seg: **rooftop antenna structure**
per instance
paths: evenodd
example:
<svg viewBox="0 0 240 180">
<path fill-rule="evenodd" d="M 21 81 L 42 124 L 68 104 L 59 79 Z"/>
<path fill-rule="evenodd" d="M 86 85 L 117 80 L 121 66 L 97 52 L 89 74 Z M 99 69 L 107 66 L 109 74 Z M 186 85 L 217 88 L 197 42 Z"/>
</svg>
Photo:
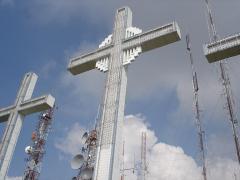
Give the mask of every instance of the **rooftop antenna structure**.
<svg viewBox="0 0 240 180">
<path fill-rule="evenodd" d="M 207 176 L 206 161 L 205 143 L 204 138 L 204 133 L 202 123 L 200 116 L 199 101 L 198 93 L 199 89 L 197 75 L 194 65 L 193 54 L 192 56 L 191 47 L 190 37 L 189 33 L 186 37 L 187 49 L 190 59 L 191 66 L 192 70 L 192 76 L 193 92 L 194 98 L 193 102 L 195 114 L 195 122 L 197 127 L 199 142 L 200 151 L 201 155 L 201 159 L 202 171 L 203 180 L 207 180 Z"/>
<path fill-rule="evenodd" d="M 146 180 L 147 170 L 147 164 L 146 159 L 147 147 L 146 143 L 147 136 L 146 132 L 142 132 L 141 137 L 141 156 L 140 171 L 140 179 L 138 180 Z"/>
<path fill-rule="evenodd" d="M 39 121 L 36 128 L 36 131 L 32 133 L 32 138 L 31 136 L 32 141 L 32 145 L 25 148 L 25 151 L 28 155 L 26 168 L 24 173 L 23 180 L 38 180 L 41 172 L 42 163 L 43 157 L 46 151 L 45 148 L 48 135 L 52 125 L 53 119 L 53 114 L 54 108 L 50 108 L 50 109 L 43 113 L 39 116 Z"/>
<path fill-rule="evenodd" d="M 230 42 L 226 40 L 225 44 L 221 44 L 225 41 L 218 41 L 219 38 L 216 29 L 214 22 L 212 13 L 209 2 L 208 0 L 204 0 L 207 8 L 208 18 L 208 24 L 210 39 L 210 40 L 214 42 L 210 44 L 205 47 L 204 52 L 210 63 L 216 61 L 223 60 L 219 62 L 221 76 L 220 76 L 222 83 L 226 100 L 226 103 L 230 121 L 233 133 L 233 135 L 236 151 L 238 162 L 240 165 L 240 150 L 239 141 L 237 133 L 238 122 L 236 114 L 236 111 L 234 107 L 234 99 L 232 94 L 231 85 L 231 84 L 226 67 L 227 61 L 222 59 L 232 56 L 233 56 L 235 51 L 231 49 L 237 48 L 239 50 L 236 52 L 240 52 L 239 49 L 240 40 L 239 37 L 236 39 L 231 40 Z M 231 42 L 235 40 L 235 43 Z M 233 45 L 231 47 L 231 44 L 235 44 Z M 219 51 L 214 51 L 217 50 Z"/>
</svg>

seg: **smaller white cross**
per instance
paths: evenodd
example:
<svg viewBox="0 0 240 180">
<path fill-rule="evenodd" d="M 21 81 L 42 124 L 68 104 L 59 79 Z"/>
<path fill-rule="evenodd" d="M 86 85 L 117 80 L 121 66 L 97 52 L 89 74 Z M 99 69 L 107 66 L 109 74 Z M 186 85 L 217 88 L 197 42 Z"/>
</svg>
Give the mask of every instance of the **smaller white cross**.
<svg viewBox="0 0 240 180">
<path fill-rule="evenodd" d="M 22 126 L 24 117 L 30 114 L 43 111 L 53 107 L 55 102 L 55 98 L 50 95 L 47 95 L 32 99 L 31 98 L 38 76 L 34 73 L 30 72 L 25 75 L 20 87 L 15 103 L 13 105 L 6 108 L 0 109 L 0 123 L 8 121 L 7 123 L 2 140 L 0 146 L 0 179 L 2 180 L 6 177 L 10 164 L 15 148 Z"/>
</svg>

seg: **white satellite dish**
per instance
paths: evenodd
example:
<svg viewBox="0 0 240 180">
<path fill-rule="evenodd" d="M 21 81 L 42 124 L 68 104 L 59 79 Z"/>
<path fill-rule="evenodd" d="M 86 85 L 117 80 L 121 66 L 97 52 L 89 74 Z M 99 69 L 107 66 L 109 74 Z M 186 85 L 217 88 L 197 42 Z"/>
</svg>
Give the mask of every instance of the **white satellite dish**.
<svg viewBox="0 0 240 180">
<path fill-rule="evenodd" d="M 78 155 L 74 156 L 71 162 L 71 165 L 72 169 L 78 169 L 83 165 L 84 161 L 84 156 L 80 154 L 76 154 Z"/>
<path fill-rule="evenodd" d="M 80 173 L 82 179 L 84 180 L 88 180 L 92 178 L 93 174 L 93 168 L 85 168 L 81 171 L 81 175 Z"/>
<path fill-rule="evenodd" d="M 25 153 L 29 154 L 33 152 L 33 148 L 31 146 L 27 146 L 25 149 Z"/>
<path fill-rule="evenodd" d="M 84 145 L 88 137 L 88 132 L 85 132 L 82 137 L 82 142 Z"/>
</svg>

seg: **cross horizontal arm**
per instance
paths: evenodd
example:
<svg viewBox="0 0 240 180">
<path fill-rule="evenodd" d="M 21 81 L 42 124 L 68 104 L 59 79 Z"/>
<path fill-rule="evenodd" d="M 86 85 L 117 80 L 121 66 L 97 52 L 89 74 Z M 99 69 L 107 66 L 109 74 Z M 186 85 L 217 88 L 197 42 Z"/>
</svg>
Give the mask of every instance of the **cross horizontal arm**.
<svg viewBox="0 0 240 180">
<path fill-rule="evenodd" d="M 224 59 L 231 57 L 236 56 L 240 54 L 240 33 L 230 36 L 212 43 L 204 45 L 204 53 L 209 63 L 215 62 Z"/>
<path fill-rule="evenodd" d="M 0 123 L 4 122 L 8 120 L 8 117 L 12 110 L 13 111 L 15 107 L 16 106 L 8 106 L 10 107 L 0 109 Z"/>
<path fill-rule="evenodd" d="M 96 62 L 96 61 L 101 59 L 110 55 L 110 52 L 112 48 L 112 45 L 108 45 L 95 51 L 82 56 L 71 59 L 69 64 L 68 66 L 68 70 L 74 75 L 75 75 L 91 70 L 95 68 Z"/>
<path fill-rule="evenodd" d="M 0 109 L 0 123 L 3 122 L 7 121 L 10 114 L 12 112 L 15 110 L 19 112 L 20 114 L 25 115 L 31 114 L 36 112 L 40 112 L 48 109 L 53 107 L 54 106 L 55 98 L 50 95 L 46 95 L 44 96 L 43 96 L 26 101 L 21 104 L 19 108 L 18 108 L 15 106 L 10 106 L 6 108 Z"/>
<path fill-rule="evenodd" d="M 134 36 L 124 40 L 124 42 L 123 49 L 127 49 L 132 48 L 137 46 L 141 46 L 142 48 L 142 52 L 145 52 L 159 47 L 164 46 L 171 43 L 178 41 L 181 39 L 180 29 L 177 23 L 175 22 L 163 26 L 146 32 Z"/>
<path fill-rule="evenodd" d="M 53 107 L 55 102 L 55 98 L 53 96 L 49 95 L 45 95 L 37 98 L 32 99 L 28 101 L 23 102 L 20 106 L 19 111 L 21 114 L 26 115 L 31 114 L 36 112 L 40 112 L 48 109 Z"/>
</svg>

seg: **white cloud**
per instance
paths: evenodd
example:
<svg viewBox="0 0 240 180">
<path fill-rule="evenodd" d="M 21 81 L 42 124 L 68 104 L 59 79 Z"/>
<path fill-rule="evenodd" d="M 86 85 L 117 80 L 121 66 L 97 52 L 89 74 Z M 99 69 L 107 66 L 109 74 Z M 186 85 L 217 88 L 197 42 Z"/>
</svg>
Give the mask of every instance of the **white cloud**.
<svg viewBox="0 0 240 180">
<path fill-rule="evenodd" d="M 127 167 L 132 165 L 132 161 L 131 157 L 135 154 L 137 159 L 140 159 L 140 155 L 141 133 L 146 131 L 147 135 L 147 140 L 148 152 L 147 152 L 148 170 L 149 171 L 148 178 L 150 180 L 192 180 L 193 176 L 196 180 L 200 180 L 200 170 L 193 158 L 185 154 L 182 148 L 166 144 L 167 143 L 159 143 L 154 133 L 146 123 L 145 119 L 139 115 L 137 116 L 127 116 L 125 121 L 124 130 L 124 135 L 126 143 L 126 157 L 125 159 Z M 137 179 L 132 174 L 131 180 Z"/>
<path fill-rule="evenodd" d="M 57 62 L 53 60 L 49 60 L 48 63 L 44 64 L 44 66 L 40 69 L 40 73 L 44 78 L 48 78 L 51 73 L 51 71 L 53 71 L 57 66 Z"/>
<path fill-rule="evenodd" d="M 82 146 L 82 142 L 81 139 L 84 132 L 84 128 L 83 128 L 77 123 L 75 123 L 71 128 L 66 130 L 66 137 L 58 139 L 55 143 L 55 147 L 63 153 L 67 154 L 68 155 L 73 155 L 71 156 L 78 154 L 80 151 Z"/>
<path fill-rule="evenodd" d="M 138 163 L 140 158 L 141 135 L 142 131 L 147 133 L 147 143 L 148 151 L 147 149 L 148 178 L 150 180 L 192 180 L 194 177 L 194 180 L 201 180 L 201 169 L 196 162 L 193 157 L 187 155 L 181 147 L 170 145 L 159 141 L 151 127 L 143 116 L 139 114 L 135 116 L 133 115 L 126 116 L 124 124 L 124 130 L 123 132 L 125 144 L 125 168 L 130 168 L 134 167 L 134 158 Z M 238 163 L 228 158 L 213 157 L 208 159 L 208 174 L 209 180 L 217 180 L 221 179 L 226 180 L 234 180 L 234 172 L 239 178 L 240 176 L 238 172 Z M 64 153 L 68 155 L 73 155 L 80 152 L 81 144 L 81 137 L 84 130 L 76 123 L 67 133 L 66 137 L 61 139 L 60 141 L 55 144 L 57 149 Z M 126 171 L 125 174 L 129 180 L 137 180 L 137 173 L 134 174 L 130 171 Z"/>
</svg>

